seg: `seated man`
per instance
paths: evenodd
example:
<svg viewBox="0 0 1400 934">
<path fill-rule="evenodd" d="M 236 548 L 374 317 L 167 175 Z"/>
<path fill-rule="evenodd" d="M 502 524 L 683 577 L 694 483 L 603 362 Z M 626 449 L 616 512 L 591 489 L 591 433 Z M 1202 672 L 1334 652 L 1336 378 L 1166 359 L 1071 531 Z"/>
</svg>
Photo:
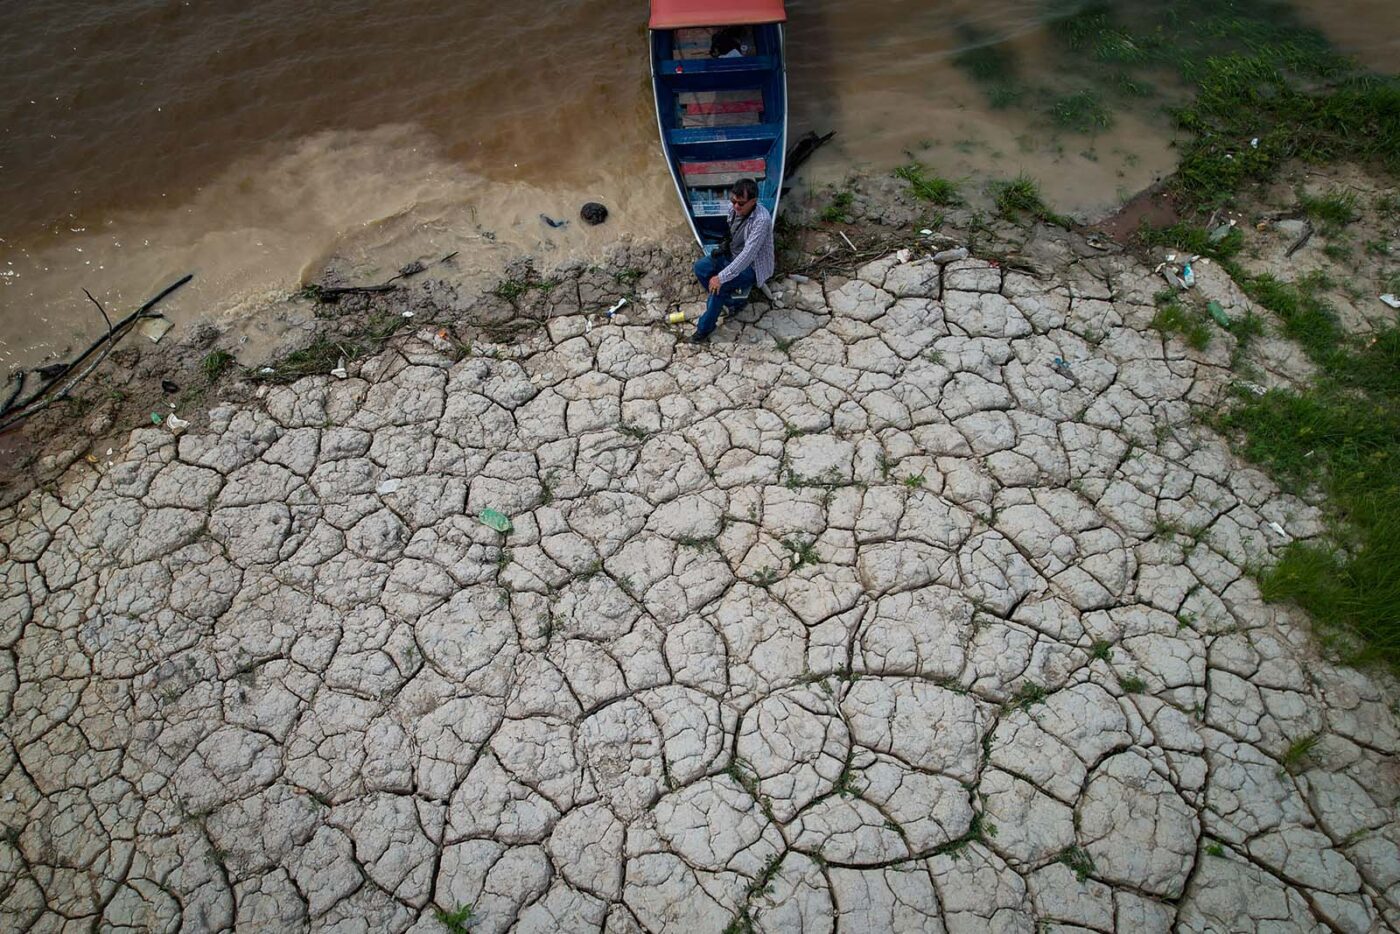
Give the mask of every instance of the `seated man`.
<svg viewBox="0 0 1400 934">
<path fill-rule="evenodd" d="M 691 342 L 700 343 L 707 341 L 716 327 L 722 307 L 729 302 L 735 293 L 759 287 L 772 276 L 775 266 L 772 230 L 773 222 L 771 215 L 758 201 L 758 190 L 755 180 L 745 178 L 736 182 L 731 189 L 728 222 L 729 231 L 728 250 L 723 245 L 694 264 L 694 271 L 700 282 L 710 293 L 706 311 L 699 320 Z"/>
</svg>

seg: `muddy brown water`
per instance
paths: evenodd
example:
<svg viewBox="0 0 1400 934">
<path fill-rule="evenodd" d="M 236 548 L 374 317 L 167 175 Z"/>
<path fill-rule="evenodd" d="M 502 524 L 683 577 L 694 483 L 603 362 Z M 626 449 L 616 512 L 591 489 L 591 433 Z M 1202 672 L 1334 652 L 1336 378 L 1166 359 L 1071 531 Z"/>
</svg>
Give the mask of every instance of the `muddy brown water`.
<svg viewBox="0 0 1400 934">
<path fill-rule="evenodd" d="M 71 352 L 100 333 L 101 323 L 81 292 L 83 286 L 121 313 L 187 271 L 197 278 L 164 307 L 182 328 L 206 320 L 228 331 L 223 342 L 250 363 L 306 320 L 286 293 L 330 264 L 355 281 L 379 281 L 407 262 L 460 251 L 451 276 L 485 282 L 509 258 L 530 251 L 552 258 L 597 255 L 621 236 L 685 240 L 680 210 L 658 153 L 647 72 L 645 4 L 636 0 L 554 0 L 523 5 L 469 0 L 195 2 L 175 0 L 27 0 L 9 5 L 0 46 L 0 371 Z M 1045 40 L 1045 0 L 789 0 L 791 132 L 835 129 L 839 135 L 803 172 L 807 187 L 839 182 L 852 171 L 887 171 L 913 152 L 945 176 L 974 179 L 1025 171 L 1039 178 L 1052 206 L 1083 218 L 1101 215 L 1172 168 L 1171 130 L 1155 109 L 1120 114 L 1112 129 L 1093 138 L 1046 136 L 1016 109 L 996 110 L 953 59 L 970 41 L 1015 49 L 1028 84 L 1054 83 L 1058 59 Z M 1303 11 L 1372 67 L 1394 71 L 1400 38 L 1392 0 L 1306 1 Z M 613 210 L 608 225 L 588 229 L 577 220 L 577 207 L 586 199 L 601 199 Z M 558 231 L 542 224 L 541 213 L 572 222 Z"/>
</svg>

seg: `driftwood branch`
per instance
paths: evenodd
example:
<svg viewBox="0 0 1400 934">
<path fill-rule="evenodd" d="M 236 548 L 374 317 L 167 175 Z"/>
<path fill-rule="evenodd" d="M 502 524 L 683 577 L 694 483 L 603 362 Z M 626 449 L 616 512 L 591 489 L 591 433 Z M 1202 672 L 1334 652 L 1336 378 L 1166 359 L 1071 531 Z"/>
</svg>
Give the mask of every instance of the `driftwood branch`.
<svg viewBox="0 0 1400 934">
<path fill-rule="evenodd" d="M 382 284 L 365 286 L 325 286 L 314 284 L 305 287 L 307 292 L 319 302 L 334 303 L 342 296 L 350 294 L 380 294 L 394 291 L 399 287 L 393 284 L 395 280 L 404 279 L 420 274 L 432 266 L 447 262 L 459 255 L 457 250 L 429 264 L 424 264 L 418 261 L 409 264 Z"/>
<path fill-rule="evenodd" d="M 101 337 L 79 356 L 42 385 L 24 401 L 16 404 L 12 401 L 0 409 L 0 416 L 18 408 L 16 413 L 0 425 L 0 432 L 6 431 L 56 402 L 65 399 L 82 380 L 92 373 L 139 320 L 146 318 L 158 318 L 164 315 L 150 313 L 151 309 L 163 299 L 190 281 L 194 274 L 187 274 L 141 305 L 137 310 L 113 325 L 105 311 L 93 298 L 109 325 L 108 334 Z M 69 375 L 87 360 L 93 360 L 75 376 L 69 379 Z M 67 379 L 67 384 L 50 396 L 50 390 Z M 18 398 L 17 392 L 12 398 Z"/>
</svg>

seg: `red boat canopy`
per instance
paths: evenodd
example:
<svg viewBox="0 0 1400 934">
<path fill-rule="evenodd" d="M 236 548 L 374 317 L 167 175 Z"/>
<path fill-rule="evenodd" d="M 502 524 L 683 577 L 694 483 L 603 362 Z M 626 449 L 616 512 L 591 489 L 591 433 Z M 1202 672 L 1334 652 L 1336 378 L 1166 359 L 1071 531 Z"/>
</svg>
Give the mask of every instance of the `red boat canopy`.
<svg viewBox="0 0 1400 934">
<path fill-rule="evenodd" d="M 649 25 L 651 29 L 671 29 L 702 26 L 743 25 L 785 22 L 786 16 L 783 0 L 651 0 L 651 13 Z"/>
</svg>

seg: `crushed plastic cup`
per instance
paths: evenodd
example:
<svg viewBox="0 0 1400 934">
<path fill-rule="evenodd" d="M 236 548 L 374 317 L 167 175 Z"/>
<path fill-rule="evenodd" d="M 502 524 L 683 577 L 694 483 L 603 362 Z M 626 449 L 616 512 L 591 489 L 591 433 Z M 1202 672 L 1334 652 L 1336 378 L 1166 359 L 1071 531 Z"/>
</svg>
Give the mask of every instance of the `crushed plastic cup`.
<svg viewBox="0 0 1400 934">
<path fill-rule="evenodd" d="M 484 508 L 479 514 L 478 518 L 485 525 L 501 533 L 508 533 L 513 530 L 513 525 L 509 517 L 492 508 Z"/>
<path fill-rule="evenodd" d="M 1393 293 L 1387 293 L 1379 296 L 1379 299 L 1388 306 L 1394 309 L 1400 309 L 1400 297 L 1398 297 Z"/>
<path fill-rule="evenodd" d="M 1210 233 L 1209 238 L 1210 243 L 1217 243 L 1223 241 L 1234 228 L 1236 222 L 1233 220 L 1215 227 Z"/>
<path fill-rule="evenodd" d="M 178 434 L 184 431 L 190 424 L 188 420 L 181 419 L 176 414 L 172 413 L 167 417 L 166 422 L 173 433 Z"/>
</svg>

